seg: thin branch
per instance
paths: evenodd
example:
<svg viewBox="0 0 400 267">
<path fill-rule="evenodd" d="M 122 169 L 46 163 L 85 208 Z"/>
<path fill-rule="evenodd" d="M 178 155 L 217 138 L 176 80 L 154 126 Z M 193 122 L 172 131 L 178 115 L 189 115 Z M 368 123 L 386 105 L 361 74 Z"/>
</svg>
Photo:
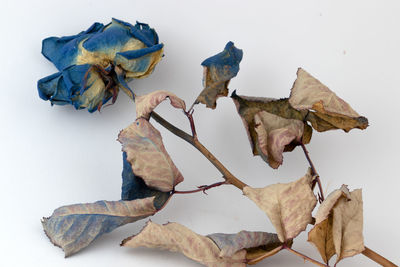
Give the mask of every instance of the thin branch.
<svg viewBox="0 0 400 267">
<path fill-rule="evenodd" d="M 207 194 L 206 191 L 212 188 L 217 187 L 221 185 L 226 184 L 226 181 L 222 181 L 224 182 L 218 182 L 210 185 L 206 185 L 198 186 L 198 189 L 186 191 L 181 191 L 175 190 L 171 193 L 174 194 L 187 194 L 199 192 L 204 192 L 202 193 Z"/>
<path fill-rule="evenodd" d="M 171 124 L 159 115 L 153 111 L 150 116 L 172 133 L 183 139 L 195 147 L 218 169 L 223 176 L 226 182 L 233 185 L 241 190 L 247 185 L 234 176 L 211 152 L 200 143 L 197 139 Z"/>
<path fill-rule="evenodd" d="M 242 189 L 248 185 L 246 184 L 234 176 L 214 155 L 196 139 L 194 139 L 194 143 L 193 145 L 222 173 L 224 178 L 227 182 L 228 183 L 233 185 L 239 189 L 244 190 Z"/>
<path fill-rule="evenodd" d="M 153 111 L 151 114 L 151 117 L 168 130 L 172 133 L 186 141 L 198 149 L 216 168 L 220 171 L 227 183 L 231 184 L 238 188 L 242 190 L 247 185 L 241 181 L 228 171 L 224 165 L 213 156 L 211 152 L 210 152 L 198 141 L 196 135 L 192 136 L 188 134 L 184 131 L 180 129 L 173 125 L 163 118 L 160 115 Z M 126 94 L 134 101 L 135 101 L 134 95 Z M 191 109 L 188 113 L 192 113 Z M 194 133 L 195 135 L 195 130 Z"/>
<path fill-rule="evenodd" d="M 186 111 L 184 112 L 187 117 L 189 120 L 192 133 L 193 138 L 197 139 L 197 134 L 196 132 L 195 125 L 193 117 L 194 109 L 189 110 L 191 111 L 186 112 Z"/>
<path fill-rule="evenodd" d="M 375 252 L 370 249 L 367 247 L 365 247 L 365 250 L 361 253 L 364 255 L 382 266 L 387 267 L 399 267 L 396 265 L 392 262 Z"/>
<path fill-rule="evenodd" d="M 312 187 L 314 190 L 315 184 L 315 183 L 318 184 L 319 190 L 319 197 L 318 195 L 319 201 L 320 203 L 325 200 L 324 195 L 321 182 L 319 176 L 311 159 L 308 151 L 303 143 L 301 143 L 301 148 L 302 146 L 303 151 L 312 171 L 312 173 L 315 177 L 315 179 Z"/>
<path fill-rule="evenodd" d="M 194 145 L 194 139 L 193 137 L 182 130 L 173 125 L 160 116 L 160 115 L 153 111 L 151 114 L 151 118 L 152 118 L 168 130 L 172 133 L 186 141 L 191 144 Z"/>
<path fill-rule="evenodd" d="M 285 245 L 284 244 L 283 248 L 296 255 L 302 258 L 306 261 L 308 261 L 319 266 L 324 267 L 329 267 L 329 265 L 324 264 L 309 257 Z"/>
</svg>

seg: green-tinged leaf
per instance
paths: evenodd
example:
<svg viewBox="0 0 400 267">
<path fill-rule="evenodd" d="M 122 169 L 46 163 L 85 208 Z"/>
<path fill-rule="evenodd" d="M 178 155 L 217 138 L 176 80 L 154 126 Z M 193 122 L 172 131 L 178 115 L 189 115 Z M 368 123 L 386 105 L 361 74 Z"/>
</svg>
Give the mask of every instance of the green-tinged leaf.
<svg viewBox="0 0 400 267">
<path fill-rule="evenodd" d="M 174 252 L 179 252 L 183 254 L 187 257 L 206 266 L 219 267 L 226 267 L 230 266 L 235 267 L 245 267 L 246 253 L 245 249 L 238 251 L 230 257 L 220 257 L 220 250 L 218 247 L 210 238 L 197 234 L 184 226 L 177 223 L 169 223 L 165 225 L 159 225 L 150 221 L 139 234 L 133 236 L 123 240 L 121 246 L 132 247 L 145 247 L 162 249 Z"/>
<path fill-rule="evenodd" d="M 98 201 L 94 203 L 80 204 L 70 205 L 61 207 L 55 210 L 51 216 L 47 218 L 43 218 L 42 223 L 45 232 L 53 244 L 60 247 L 64 250 L 66 257 L 71 255 L 86 247 L 98 237 L 113 230 L 118 227 L 147 217 L 152 215 L 157 211 L 153 203 L 155 197 L 140 199 L 129 201 Z"/>
<path fill-rule="evenodd" d="M 228 42 L 225 48 L 222 52 L 203 61 L 202 64 L 204 68 L 203 84 L 204 88 L 196 100 L 195 104 L 201 103 L 205 104 L 209 108 L 216 109 L 216 102 L 217 98 L 223 96 L 227 96 L 229 92 L 228 85 L 231 79 L 236 76 L 239 70 L 239 64 L 242 59 L 243 54 L 242 50 L 236 48 L 232 42 Z"/>
<path fill-rule="evenodd" d="M 310 114 L 305 118 L 312 123 L 313 128 L 320 132 L 333 129 L 342 129 L 347 132 L 355 128 L 364 129 L 368 127 L 368 122 L 367 118 L 360 116 L 357 112 L 352 109 L 350 105 L 340 98 L 325 85 L 301 68 L 299 68 L 297 72 L 297 78 L 291 90 L 289 102 L 292 107 L 298 110 L 309 110 Z"/>
<path fill-rule="evenodd" d="M 308 124 L 304 122 L 307 111 L 298 111 L 291 107 L 287 99 L 276 99 L 256 97 L 240 96 L 234 91 L 231 96 L 237 108 L 239 114 L 245 127 L 250 143 L 254 155 L 260 155 L 272 168 L 278 168 L 282 163 L 283 157 L 281 153 L 291 151 L 302 142 L 305 144 L 309 143 L 312 135 L 312 129 Z"/>
<path fill-rule="evenodd" d="M 317 202 L 316 198 L 311 189 L 311 182 L 313 178 L 309 169 L 306 175 L 298 180 L 290 183 L 284 184 L 279 183 L 262 188 L 252 188 L 248 186 L 243 189 L 245 195 L 257 204 L 257 206 L 265 212 L 271 221 L 277 231 L 279 239 L 282 242 L 295 238 L 299 233 L 305 230 L 307 225 L 312 222 L 312 212 Z"/>
<path fill-rule="evenodd" d="M 122 145 L 122 150 L 127 153 L 127 161 L 131 164 L 133 172 L 138 176 L 143 179 L 147 186 L 158 190 L 164 192 L 172 191 L 175 185 L 183 181 L 183 177 L 172 161 L 166 150 L 165 150 L 160 132 L 145 119 L 139 117 L 135 122 L 120 132 L 118 139 Z"/>
<path fill-rule="evenodd" d="M 174 94 L 164 90 L 160 90 L 141 96 L 136 96 L 136 114 L 137 118 L 144 117 L 142 118 L 149 119 L 151 112 L 163 101 L 168 97 L 172 106 L 179 109 L 186 110 L 185 102 Z"/>
<path fill-rule="evenodd" d="M 241 231 L 236 234 L 231 234 L 217 233 L 206 236 L 210 238 L 214 241 L 221 251 L 219 255 L 221 257 L 230 257 L 238 251 L 242 249 L 257 248 L 261 246 L 265 249 L 271 250 L 282 245 L 282 243 L 278 238 L 277 234 L 274 233 L 258 232 Z"/>
<path fill-rule="evenodd" d="M 363 227 L 362 193 L 360 189 L 349 192 L 348 187 L 343 185 L 340 189 L 333 191 L 322 203 L 318 210 L 315 218 L 316 220 L 315 226 L 310 231 L 308 235 L 308 241 L 314 244 L 317 248 L 324 262 L 328 263 L 330 258 L 336 254 L 337 258 L 336 263 L 346 257 L 350 257 L 360 253 L 364 250 L 363 237 L 362 231 Z"/>
</svg>

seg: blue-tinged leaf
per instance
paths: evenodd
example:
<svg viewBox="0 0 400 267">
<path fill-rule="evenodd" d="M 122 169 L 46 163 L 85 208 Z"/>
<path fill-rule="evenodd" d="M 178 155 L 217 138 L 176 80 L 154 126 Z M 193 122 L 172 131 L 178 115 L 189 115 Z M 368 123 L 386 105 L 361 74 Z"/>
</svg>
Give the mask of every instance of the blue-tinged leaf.
<svg viewBox="0 0 400 267">
<path fill-rule="evenodd" d="M 265 249 L 271 250 L 283 244 L 279 240 L 277 234 L 273 233 L 259 232 L 241 231 L 236 234 L 229 234 L 219 233 L 211 234 L 207 236 L 214 241 L 221 251 L 220 253 L 220 257 L 229 257 L 233 255 L 238 251 L 245 248 L 253 248 L 261 246 L 265 246 L 264 250 Z"/>
<path fill-rule="evenodd" d="M 95 69 L 91 69 L 91 65 L 86 64 L 84 65 L 74 65 L 65 69 L 62 71 L 41 79 L 38 82 L 38 86 L 39 96 L 44 100 L 49 100 L 53 104 L 63 105 L 64 104 L 72 104 L 77 109 L 87 108 L 90 112 L 94 112 L 112 97 L 110 90 L 106 90 L 106 86 L 101 76 Z M 85 80 L 85 74 L 87 73 L 86 82 Z"/>
<path fill-rule="evenodd" d="M 118 227 L 147 217 L 152 215 L 157 211 L 154 205 L 154 197 L 143 198 L 130 201 L 98 201 L 94 203 L 69 205 L 61 207 L 55 210 L 51 216 L 47 218 L 43 218 L 42 223 L 45 232 L 53 244 L 60 247 L 64 250 L 66 257 L 71 255 L 86 247 L 98 237 L 113 230 Z"/>
<path fill-rule="evenodd" d="M 148 187 L 164 192 L 171 192 L 178 183 L 182 182 L 184 178 L 171 159 L 163 144 L 160 132 L 144 118 L 138 118 L 136 121 L 121 131 L 118 136 L 118 140 L 122 145 L 122 149 L 126 154 L 126 159 L 132 167 L 133 172 L 142 179 Z"/>
<path fill-rule="evenodd" d="M 161 209 L 170 197 L 171 196 L 170 192 L 163 192 L 150 188 L 144 183 L 143 179 L 135 175 L 133 172 L 131 164 L 127 160 L 127 156 L 126 152 L 123 152 L 123 158 L 122 185 L 121 200 L 132 200 L 144 198 L 153 196 L 155 197 L 154 201 L 154 205 L 157 210 Z"/>
<path fill-rule="evenodd" d="M 223 96 L 227 96 L 229 92 L 228 88 L 229 80 L 236 76 L 239 70 L 239 63 L 241 62 L 243 54 L 242 50 L 238 49 L 234 46 L 233 42 L 228 42 L 224 50 L 220 53 L 209 58 L 202 62 L 202 64 L 204 67 L 204 71 L 203 84 L 204 88 L 196 100 L 196 104 L 201 103 L 205 104 L 209 108 L 216 109 L 216 101 L 218 97 Z"/>
</svg>

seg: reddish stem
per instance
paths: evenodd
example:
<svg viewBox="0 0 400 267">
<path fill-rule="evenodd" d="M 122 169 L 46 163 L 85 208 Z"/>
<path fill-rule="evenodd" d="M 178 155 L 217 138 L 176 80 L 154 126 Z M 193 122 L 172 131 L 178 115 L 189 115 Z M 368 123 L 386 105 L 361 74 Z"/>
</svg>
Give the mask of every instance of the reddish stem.
<svg viewBox="0 0 400 267">
<path fill-rule="evenodd" d="M 380 255 L 367 247 L 365 247 L 365 250 L 361 253 L 364 255 L 382 266 L 387 267 L 397 267 L 397 265 Z"/>
<path fill-rule="evenodd" d="M 218 182 L 210 185 L 206 185 L 198 186 L 198 189 L 186 191 L 179 191 L 175 190 L 171 193 L 174 194 L 188 194 L 192 193 L 201 192 L 201 191 L 205 194 L 207 194 L 206 191 L 212 188 L 217 187 L 224 184 L 227 184 L 226 181 L 221 181 L 223 182 Z"/>
<path fill-rule="evenodd" d="M 303 259 L 308 261 L 319 266 L 324 267 L 329 267 L 329 265 L 324 264 L 309 257 L 295 250 L 294 250 L 285 244 L 283 245 L 283 249 L 285 249 L 294 254 L 298 256 L 303 258 Z"/>
<path fill-rule="evenodd" d="M 186 112 L 185 110 L 185 114 L 189 120 L 192 133 L 193 138 L 197 138 L 197 134 L 196 132 L 195 125 L 193 117 L 194 110 L 192 107 L 190 110 Z"/>
<path fill-rule="evenodd" d="M 308 151 L 303 143 L 301 143 L 301 146 L 303 150 L 307 160 L 308 161 L 312 171 L 312 173 L 315 177 L 314 182 L 313 180 L 312 188 L 316 187 L 315 186 L 315 184 L 318 184 L 319 192 L 318 196 L 320 204 L 325 199 L 324 196 L 321 182 L 319 176 L 311 159 Z"/>
</svg>

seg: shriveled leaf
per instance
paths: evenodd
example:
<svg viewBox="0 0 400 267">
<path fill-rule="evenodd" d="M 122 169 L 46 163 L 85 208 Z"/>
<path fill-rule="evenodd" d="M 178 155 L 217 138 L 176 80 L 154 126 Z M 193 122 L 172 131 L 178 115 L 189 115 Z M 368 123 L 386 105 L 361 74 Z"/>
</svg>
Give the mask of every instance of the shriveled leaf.
<svg viewBox="0 0 400 267">
<path fill-rule="evenodd" d="M 135 175 L 132 168 L 131 164 L 127 160 L 127 156 L 126 152 L 123 152 L 123 162 L 122 181 L 121 200 L 130 200 L 141 199 L 154 196 L 154 207 L 158 210 L 162 208 L 167 202 L 171 196 L 170 192 L 162 192 L 155 189 L 149 187 L 144 183 L 143 179 Z"/>
<path fill-rule="evenodd" d="M 362 199 L 361 190 L 355 190 L 350 193 L 346 186 L 342 186 L 339 190 L 334 191 L 323 201 L 316 214 L 316 223 L 313 229 L 308 233 L 308 241 L 314 244 L 320 253 L 323 260 L 327 263 L 333 255 L 337 254 L 337 262 L 346 257 L 350 257 L 360 253 L 364 250 L 363 237 L 362 231 L 363 227 L 363 220 Z"/>
<path fill-rule="evenodd" d="M 347 132 L 355 128 L 364 129 L 368 126 L 368 122 L 367 118 L 360 116 L 357 112 L 353 110 L 349 104 L 339 97 L 327 87 L 318 80 L 301 68 L 299 68 L 297 72 L 297 78 L 291 90 L 289 102 L 292 107 L 298 110 L 310 110 L 310 114 L 306 119 L 312 123 L 313 128 L 320 132 L 333 129 L 342 129 Z"/>
<path fill-rule="evenodd" d="M 234 46 L 233 42 L 228 42 L 224 50 L 220 53 L 216 55 L 209 58 L 202 62 L 202 66 L 204 66 L 204 71 L 203 84 L 204 88 L 196 100 L 196 104 L 201 103 L 205 104 L 209 108 L 216 109 L 216 101 L 218 97 L 223 96 L 227 96 L 229 91 L 228 89 L 228 85 L 231 79 L 236 76 L 239 70 L 239 64 L 242 59 L 243 54 L 242 50 L 238 49 Z"/>
<path fill-rule="evenodd" d="M 183 254 L 187 257 L 204 265 L 209 266 L 224 266 L 245 267 L 245 265 L 246 250 L 240 250 L 230 257 L 220 258 L 220 250 L 216 244 L 209 238 L 195 233 L 184 226 L 176 223 L 169 223 L 165 225 L 159 225 L 149 221 L 142 231 L 138 234 L 128 238 L 122 242 L 121 246 L 134 247 L 132 248 L 141 247 L 158 248 L 175 252 L 179 252 Z"/>
<path fill-rule="evenodd" d="M 156 107 L 163 101 L 168 97 L 170 100 L 172 106 L 179 109 L 186 110 L 185 102 L 174 94 L 164 90 L 160 90 L 141 96 L 136 96 L 136 114 L 137 118 L 143 117 L 144 118 L 149 119 L 151 113 L 154 109 Z"/>
<path fill-rule="evenodd" d="M 265 248 L 262 246 L 256 248 L 246 249 L 247 253 L 246 256 L 248 266 L 249 265 L 254 265 L 263 260 L 276 254 L 283 249 L 283 245 L 281 245 L 277 247 L 272 249 Z"/>
<path fill-rule="evenodd" d="M 298 127 L 300 121 L 303 125 L 303 132 L 301 142 L 305 144 L 309 143 L 312 135 L 312 129 L 308 124 L 303 122 L 307 114 L 307 111 L 298 111 L 290 106 L 288 99 L 277 99 L 257 97 L 240 96 L 234 91 L 231 96 L 244 125 L 248 136 L 252 151 L 254 155 L 262 155 L 259 143 L 259 136 L 256 130 L 258 122 L 255 121 L 255 116 L 263 111 L 281 118 L 280 121 L 294 122 L 295 127 Z M 293 150 L 299 143 L 294 142 L 290 142 L 284 146 L 284 152 Z M 275 121 L 268 120 L 270 125 L 274 125 Z"/>
<path fill-rule="evenodd" d="M 262 246 L 271 250 L 282 245 L 282 243 L 278 238 L 277 234 L 271 233 L 261 232 L 257 232 L 241 231 L 236 234 L 231 234 L 217 233 L 206 236 L 210 238 L 214 241 L 221 251 L 219 255 L 221 257 L 230 257 L 238 251 L 242 249 L 252 248 L 256 248 Z"/>
<path fill-rule="evenodd" d="M 305 230 L 307 225 L 312 221 L 312 215 L 311 213 L 317 202 L 316 198 L 311 189 L 311 182 L 313 178 L 309 169 L 306 175 L 298 180 L 290 183 L 284 184 L 279 183 L 262 188 L 252 188 L 248 186 L 243 189 L 245 195 L 257 204 L 257 206 L 265 212 L 271 221 L 277 231 L 280 242 L 284 242 L 295 237 L 301 232 Z"/>
<path fill-rule="evenodd" d="M 264 111 L 260 111 L 254 116 L 255 130 L 257 137 L 257 146 L 260 156 L 273 168 L 278 168 L 283 162 L 283 154 L 285 147 L 291 144 L 294 146 L 301 143 L 303 135 L 304 125 L 302 121 L 291 119 L 285 119 L 276 115 Z"/>
<path fill-rule="evenodd" d="M 157 210 L 154 206 L 154 196 L 147 198 L 128 201 L 98 201 L 94 203 L 69 205 L 61 207 L 55 210 L 51 216 L 47 218 L 43 218 L 42 223 L 45 232 L 53 244 L 60 247 L 64 250 L 66 257 L 71 255 L 86 247 L 98 237 L 113 230 L 118 227 L 147 217 L 154 214 Z"/>
<path fill-rule="evenodd" d="M 127 153 L 127 160 L 130 164 L 134 173 L 141 178 L 142 178 L 147 186 L 163 192 L 171 192 L 175 185 L 183 181 L 183 177 L 172 161 L 166 150 L 165 150 L 160 132 L 145 119 L 139 117 L 135 122 L 120 132 L 118 139 L 122 145 L 122 150 Z"/>
</svg>

